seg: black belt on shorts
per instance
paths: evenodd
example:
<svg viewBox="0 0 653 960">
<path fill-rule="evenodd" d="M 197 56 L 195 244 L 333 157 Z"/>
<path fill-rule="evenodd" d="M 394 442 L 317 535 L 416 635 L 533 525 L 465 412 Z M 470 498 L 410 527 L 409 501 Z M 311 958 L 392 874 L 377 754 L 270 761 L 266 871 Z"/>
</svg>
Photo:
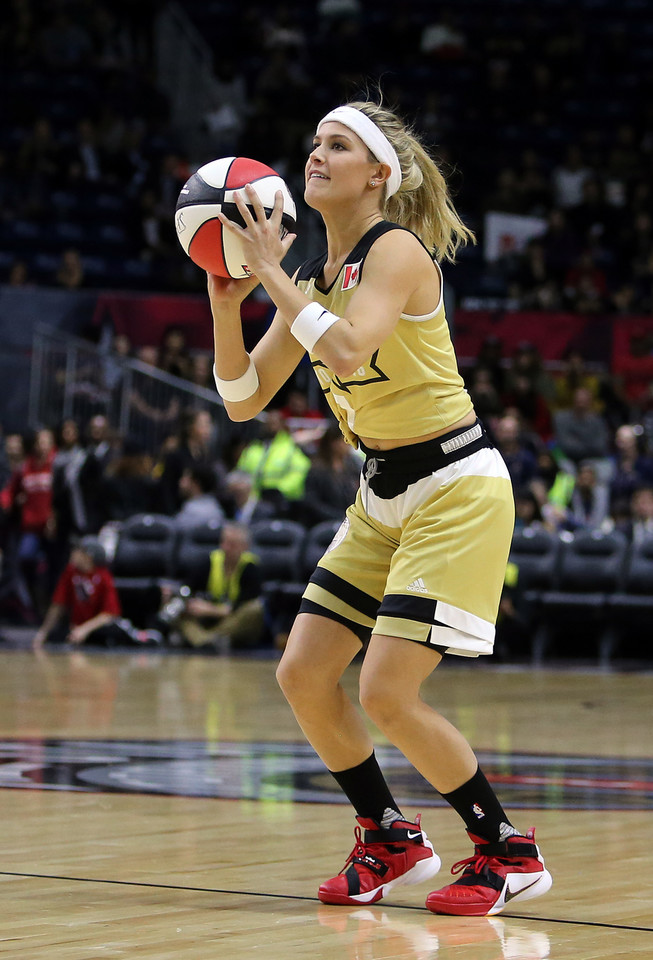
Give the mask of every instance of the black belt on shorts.
<svg viewBox="0 0 653 960">
<path fill-rule="evenodd" d="M 462 459 L 483 448 L 493 448 L 493 444 L 489 438 L 481 422 L 478 418 L 472 426 L 457 429 L 433 439 L 378 452 L 358 442 L 366 457 L 362 470 L 362 475 L 375 495 L 383 499 L 392 499 L 405 491 L 408 485 L 426 477 L 438 470 Z"/>
</svg>

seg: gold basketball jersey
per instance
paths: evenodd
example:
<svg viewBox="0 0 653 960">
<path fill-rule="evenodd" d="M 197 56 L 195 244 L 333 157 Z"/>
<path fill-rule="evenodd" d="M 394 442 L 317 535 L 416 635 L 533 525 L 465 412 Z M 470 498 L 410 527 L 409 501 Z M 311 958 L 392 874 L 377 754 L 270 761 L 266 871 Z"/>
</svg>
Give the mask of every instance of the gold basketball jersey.
<svg viewBox="0 0 653 960">
<path fill-rule="evenodd" d="M 341 379 L 313 354 L 311 362 L 330 407 L 337 418 L 345 438 L 355 447 L 359 436 L 381 439 L 412 438 L 448 428 L 472 410 L 472 404 L 458 370 L 441 295 L 439 304 L 431 314 L 420 316 L 402 314 L 392 334 L 350 378 Z M 296 280 L 297 286 L 311 298 L 337 316 L 343 316 L 362 275 L 367 254 L 375 241 L 389 230 L 404 228 L 384 220 L 370 229 L 351 252 L 329 290 L 322 290 L 317 283 L 326 262 L 326 253 L 301 265 Z"/>
</svg>

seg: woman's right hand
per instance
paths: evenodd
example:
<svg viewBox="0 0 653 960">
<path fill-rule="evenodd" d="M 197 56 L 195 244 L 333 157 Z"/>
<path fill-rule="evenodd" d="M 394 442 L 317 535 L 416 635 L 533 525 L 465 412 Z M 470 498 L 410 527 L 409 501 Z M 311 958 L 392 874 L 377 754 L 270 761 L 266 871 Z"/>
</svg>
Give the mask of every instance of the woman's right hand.
<svg viewBox="0 0 653 960">
<path fill-rule="evenodd" d="M 225 278 L 207 272 L 207 287 L 211 304 L 216 306 L 225 305 L 239 305 L 255 288 L 259 284 L 259 280 L 254 276 L 241 279 Z"/>
</svg>

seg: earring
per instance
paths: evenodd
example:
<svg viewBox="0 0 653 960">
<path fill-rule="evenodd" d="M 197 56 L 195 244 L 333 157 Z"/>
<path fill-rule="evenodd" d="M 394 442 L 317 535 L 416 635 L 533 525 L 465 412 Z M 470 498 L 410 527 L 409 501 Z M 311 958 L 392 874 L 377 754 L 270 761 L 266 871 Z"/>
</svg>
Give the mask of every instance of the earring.
<svg viewBox="0 0 653 960">
<path fill-rule="evenodd" d="M 376 182 L 375 180 L 371 180 L 370 182 L 370 186 L 374 188 L 376 186 Z"/>
</svg>

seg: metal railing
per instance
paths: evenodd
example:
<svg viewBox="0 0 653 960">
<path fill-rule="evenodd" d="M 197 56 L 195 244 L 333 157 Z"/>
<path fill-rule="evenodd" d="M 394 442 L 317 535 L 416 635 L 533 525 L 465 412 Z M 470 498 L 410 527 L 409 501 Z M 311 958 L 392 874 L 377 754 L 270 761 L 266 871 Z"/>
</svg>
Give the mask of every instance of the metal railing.
<svg viewBox="0 0 653 960">
<path fill-rule="evenodd" d="M 258 432 L 257 422 L 234 423 L 228 418 L 221 399 L 215 390 L 197 386 L 135 359 L 122 358 L 69 334 L 41 324 L 35 331 L 31 364 L 29 407 L 29 426 L 34 429 L 45 426 L 57 429 L 65 419 L 74 419 L 84 431 L 93 416 L 106 416 L 113 433 L 123 440 L 131 441 L 156 457 L 169 437 L 178 436 L 184 417 L 194 411 L 208 410 L 214 424 L 216 453 L 220 454 L 238 439 L 249 439 Z"/>
</svg>

